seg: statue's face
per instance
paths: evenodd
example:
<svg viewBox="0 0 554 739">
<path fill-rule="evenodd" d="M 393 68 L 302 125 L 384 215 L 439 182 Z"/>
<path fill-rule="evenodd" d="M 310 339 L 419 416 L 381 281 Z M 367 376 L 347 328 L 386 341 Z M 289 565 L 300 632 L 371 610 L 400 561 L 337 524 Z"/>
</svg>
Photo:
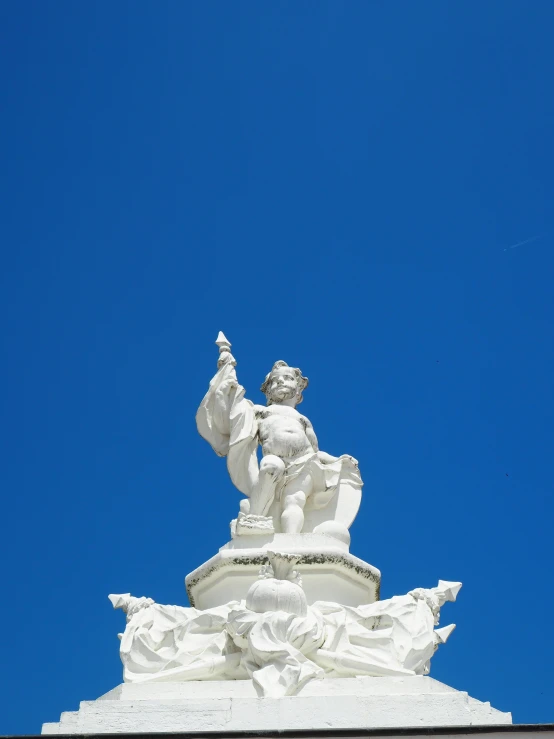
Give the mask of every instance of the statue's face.
<svg viewBox="0 0 554 739">
<path fill-rule="evenodd" d="M 298 382 L 295 374 L 292 368 L 288 367 L 279 367 L 272 371 L 268 388 L 267 393 L 270 400 L 275 403 L 279 403 L 285 400 L 293 398 L 298 394 Z"/>
</svg>

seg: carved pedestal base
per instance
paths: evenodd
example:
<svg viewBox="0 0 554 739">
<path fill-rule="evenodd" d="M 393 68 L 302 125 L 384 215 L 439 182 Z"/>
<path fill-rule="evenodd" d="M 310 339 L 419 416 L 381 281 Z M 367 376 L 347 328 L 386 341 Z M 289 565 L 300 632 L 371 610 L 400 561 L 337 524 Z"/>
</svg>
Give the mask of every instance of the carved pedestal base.
<svg viewBox="0 0 554 739">
<path fill-rule="evenodd" d="M 237 536 L 213 557 L 188 575 L 185 581 L 190 602 L 194 607 L 202 609 L 212 608 L 232 601 L 244 599 L 250 586 L 258 579 L 260 567 L 268 562 L 267 550 L 299 555 L 297 567 L 301 574 L 308 605 L 320 600 L 331 601 L 344 605 L 357 606 L 372 603 L 379 599 L 380 570 L 350 554 L 347 545 L 330 536 L 311 534 L 269 534 Z"/>
</svg>

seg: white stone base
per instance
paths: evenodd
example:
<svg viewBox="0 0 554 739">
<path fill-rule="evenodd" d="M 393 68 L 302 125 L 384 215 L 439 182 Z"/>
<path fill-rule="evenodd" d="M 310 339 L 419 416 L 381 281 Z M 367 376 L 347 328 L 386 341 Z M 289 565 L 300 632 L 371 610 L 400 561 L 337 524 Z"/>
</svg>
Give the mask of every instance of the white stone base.
<svg viewBox="0 0 554 739">
<path fill-rule="evenodd" d="M 252 681 L 195 681 L 176 683 L 122 684 L 95 701 L 82 701 L 79 711 L 63 713 L 59 723 L 43 724 L 42 734 L 205 732 L 244 732 L 304 730 L 447 727 L 504 725 L 512 723 L 511 716 L 429 677 L 414 676 L 387 678 L 366 677 L 314 680 L 307 684 L 299 695 L 275 699 L 258 697 Z"/>
<path fill-rule="evenodd" d="M 318 600 L 331 601 L 350 606 L 357 606 L 372 603 L 379 599 L 380 570 L 349 553 L 348 545 L 331 536 L 314 534 L 278 534 L 238 536 L 221 548 L 218 553 L 187 576 L 185 582 L 191 605 L 203 610 L 219 606 L 234 600 L 244 600 L 250 586 L 257 580 L 261 566 L 268 562 L 267 551 L 298 554 L 299 558 L 297 568 L 300 573 L 308 604 L 312 604 Z"/>
</svg>

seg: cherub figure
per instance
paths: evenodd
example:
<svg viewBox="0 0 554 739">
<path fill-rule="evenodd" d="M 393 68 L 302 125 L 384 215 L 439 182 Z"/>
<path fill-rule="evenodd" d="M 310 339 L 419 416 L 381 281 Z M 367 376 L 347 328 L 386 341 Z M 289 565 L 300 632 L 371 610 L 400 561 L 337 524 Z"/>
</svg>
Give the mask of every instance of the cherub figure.
<svg viewBox="0 0 554 739">
<path fill-rule="evenodd" d="M 336 457 L 319 450 L 317 438 L 311 422 L 296 409 L 309 382 L 299 369 L 291 367 L 284 361 L 276 362 L 260 388 L 267 398 L 267 406 L 255 405 L 244 397 L 244 389 L 238 382 L 229 343 L 221 333 L 217 343 L 220 347 L 219 369 L 198 411 L 197 422 L 199 431 L 220 456 L 227 456 L 229 473 L 234 483 L 248 498 L 241 503 L 238 524 L 241 534 L 270 529 L 292 534 L 315 530 L 349 540 L 348 529 L 359 507 L 361 483 L 357 461 L 349 455 Z M 257 449 L 260 444 L 263 458 L 258 466 Z"/>
</svg>

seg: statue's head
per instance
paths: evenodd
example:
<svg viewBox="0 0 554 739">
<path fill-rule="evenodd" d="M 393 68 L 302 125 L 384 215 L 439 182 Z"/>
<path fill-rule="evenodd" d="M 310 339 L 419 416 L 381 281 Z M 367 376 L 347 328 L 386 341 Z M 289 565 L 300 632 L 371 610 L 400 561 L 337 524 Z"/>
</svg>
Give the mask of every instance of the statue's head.
<svg viewBox="0 0 554 739">
<path fill-rule="evenodd" d="M 274 364 L 261 387 L 261 391 L 266 395 L 267 405 L 282 403 L 287 400 L 294 399 L 297 406 L 303 399 L 302 393 L 308 384 L 308 378 L 303 376 L 300 369 L 291 367 L 284 361 L 280 360 Z"/>
</svg>

